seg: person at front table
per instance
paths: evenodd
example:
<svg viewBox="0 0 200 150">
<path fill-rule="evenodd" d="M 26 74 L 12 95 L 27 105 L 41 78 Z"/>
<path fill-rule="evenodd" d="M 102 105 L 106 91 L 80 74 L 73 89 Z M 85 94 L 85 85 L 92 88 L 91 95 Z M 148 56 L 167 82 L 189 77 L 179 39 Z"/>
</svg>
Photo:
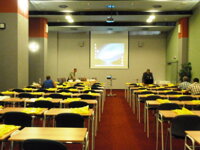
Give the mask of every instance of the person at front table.
<svg viewBox="0 0 200 150">
<path fill-rule="evenodd" d="M 150 72 L 150 69 L 147 69 L 147 71 L 143 73 L 142 80 L 143 83 L 146 84 L 153 84 L 154 82 L 153 74 Z"/>
<path fill-rule="evenodd" d="M 186 90 L 189 85 L 191 85 L 190 81 L 189 83 L 189 78 L 186 76 L 183 77 L 183 83 L 182 81 L 178 87 L 179 89 Z"/>
<path fill-rule="evenodd" d="M 50 76 L 46 76 L 46 80 L 43 82 L 42 87 L 43 88 L 55 88 L 56 86 L 55 82 L 53 80 L 52 81 Z"/>
<path fill-rule="evenodd" d="M 199 95 L 200 93 L 200 86 L 199 79 L 198 78 L 194 78 L 193 81 L 193 83 L 187 87 L 189 88 L 185 89 L 188 91 L 193 95 Z"/>
<path fill-rule="evenodd" d="M 72 72 L 70 72 L 68 79 L 68 80 L 72 80 L 75 81 L 76 79 L 76 75 L 77 69 L 75 67 Z"/>
</svg>

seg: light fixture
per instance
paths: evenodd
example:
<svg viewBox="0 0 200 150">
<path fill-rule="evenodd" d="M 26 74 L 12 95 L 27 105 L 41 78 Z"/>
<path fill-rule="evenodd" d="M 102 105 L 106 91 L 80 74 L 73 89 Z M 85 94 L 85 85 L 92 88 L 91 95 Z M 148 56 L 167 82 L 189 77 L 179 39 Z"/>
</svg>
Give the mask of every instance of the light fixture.
<svg viewBox="0 0 200 150">
<path fill-rule="evenodd" d="M 0 29 L 2 30 L 6 29 L 6 24 L 4 23 L 0 23 Z"/>
<path fill-rule="evenodd" d="M 69 15 L 65 16 L 65 17 L 69 23 L 73 23 L 74 22 L 73 18 Z"/>
<path fill-rule="evenodd" d="M 153 15 L 149 16 L 149 17 L 146 21 L 147 23 L 151 23 L 155 18 L 155 15 Z"/>
<path fill-rule="evenodd" d="M 111 4 L 110 5 L 106 5 L 106 7 L 111 9 L 110 12 L 111 10 L 111 16 L 108 16 L 106 20 L 107 23 L 114 23 L 114 18 L 112 16 L 112 12 L 113 14 L 112 9 L 115 8 L 116 6 Z"/>
<path fill-rule="evenodd" d="M 38 43 L 36 42 L 31 42 L 30 44 L 29 42 L 29 47 L 30 51 L 34 53 L 38 51 L 40 47 Z"/>
<path fill-rule="evenodd" d="M 109 23 L 113 23 L 114 21 L 113 17 L 111 16 L 107 17 L 107 18 L 106 22 Z"/>
</svg>

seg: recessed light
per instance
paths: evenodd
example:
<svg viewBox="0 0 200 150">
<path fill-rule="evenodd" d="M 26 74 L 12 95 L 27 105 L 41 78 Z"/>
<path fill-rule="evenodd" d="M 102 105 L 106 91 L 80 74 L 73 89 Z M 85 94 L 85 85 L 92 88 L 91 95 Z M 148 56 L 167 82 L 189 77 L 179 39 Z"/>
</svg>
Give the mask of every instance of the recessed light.
<svg viewBox="0 0 200 150">
<path fill-rule="evenodd" d="M 154 5 L 151 7 L 156 8 L 161 8 L 163 6 L 161 5 L 160 5 L 156 4 L 158 5 Z"/>
<path fill-rule="evenodd" d="M 63 8 L 67 8 L 69 6 L 65 5 L 60 5 L 57 7 Z"/>
<path fill-rule="evenodd" d="M 106 8 L 116 8 L 116 6 L 111 4 L 110 5 L 106 5 Z"/>
</svg>

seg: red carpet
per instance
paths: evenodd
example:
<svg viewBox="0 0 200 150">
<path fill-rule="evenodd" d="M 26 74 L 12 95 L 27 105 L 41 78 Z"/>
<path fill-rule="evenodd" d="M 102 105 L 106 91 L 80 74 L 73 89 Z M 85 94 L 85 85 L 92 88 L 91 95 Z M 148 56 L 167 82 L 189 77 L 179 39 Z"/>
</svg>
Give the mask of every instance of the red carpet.
<svg viewBox="0 0 200 150">
<path fill-rule="evenodd" d="M 139 123 L 137 119 L 135 113 L 134 115 L 132 111 L 124 97 L 124 90 L 114 90 L 114 93 L 118 95 L 111 97 L 106 97 L 106 100 L 104 110 L 97 134 L 96 139 L 96 143 L 95 150 L 155 150 L 156 148 L 156 144 L 155 131 L 156 131 L 155 122 L 153 115 L 151 113 L 151 127 L 150 138 L 147 138 L 143 128 L 145 128 L 144 127 L 143 123 Z M 183 149 L 183 142 L 178 142 L 174 141 L 173 150 L 179 149 L 179 150 Z"/>
</svg>

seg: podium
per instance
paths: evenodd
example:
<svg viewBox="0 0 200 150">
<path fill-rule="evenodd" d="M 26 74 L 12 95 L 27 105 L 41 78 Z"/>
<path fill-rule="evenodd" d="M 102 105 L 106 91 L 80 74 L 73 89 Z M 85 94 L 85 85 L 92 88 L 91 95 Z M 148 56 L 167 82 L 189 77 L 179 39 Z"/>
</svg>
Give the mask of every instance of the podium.
<svg viewBox="0 0 200 150">
<path fill-rule="evenodd" d="M 109 89 L 109 94 L 106 95 L 109 96 L 116 96 L 116 94 L 113 94 L 112 91 L 112 84 L 113 80 L 116 80 L 116 78 L 113 78 L 111 75 L 106 77 L 108 81 Z"/>
</svg>

